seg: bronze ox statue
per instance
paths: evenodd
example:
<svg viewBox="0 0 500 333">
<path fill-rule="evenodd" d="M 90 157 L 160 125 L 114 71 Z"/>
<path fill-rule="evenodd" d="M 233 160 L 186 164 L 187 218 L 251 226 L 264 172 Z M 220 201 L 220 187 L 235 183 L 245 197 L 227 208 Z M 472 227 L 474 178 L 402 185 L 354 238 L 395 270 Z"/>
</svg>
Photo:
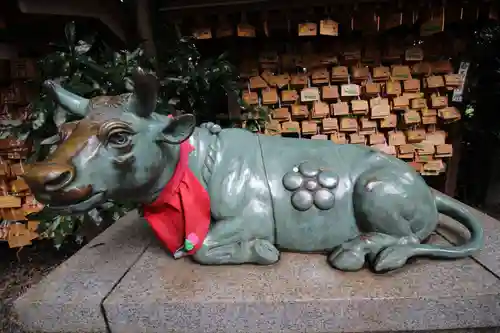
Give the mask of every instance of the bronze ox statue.
<svg viewBox="0 0 500 333">
<path fill-rule="evenodd" d="M 194 116 L 187 114 L 169 118 L 155 112 L 158 86 L 156 77 L 139 69 L 133 76 L 134 92 L 117 96 L 103 96 L 88 100 L 72 93 L 51 81 L 44 83 L 57 103 L 68 112 L 83 117 L 80 121 L 66 123 L 61 127 L 59 135 L 46 141 L 58 144 L 57 149 L 44 161 L 32 164 L 24 177 L 38 200 L 63 214 L 82 213 L 110 200 L 132 202 L 142 205 L 147 220 L 175 257 L 190 255 L 199 264 L 274 264 L 280 259 L 280 251 L 328 253 L 328 263 L 338 269 L 348 271 L 360 270 L 367 261 L 376 272 L 401 268 L 410 257 L 460 258 L 468 256 L 482 247 L 483 233 L 481 225 L 465 206 L 430 189 L 422 178 L 407 163 L 368 147 L 357 145 L 341 145 L 328 141 L 295 139 L 255 134 L 243 129 L 223 129 L 211 123 L 196 127 Z M 438 212 L 448 215 L 467 227 L 472 236 L 464 245 L 450 247 L 422 243 L 438 226 Z"/>
</svg>

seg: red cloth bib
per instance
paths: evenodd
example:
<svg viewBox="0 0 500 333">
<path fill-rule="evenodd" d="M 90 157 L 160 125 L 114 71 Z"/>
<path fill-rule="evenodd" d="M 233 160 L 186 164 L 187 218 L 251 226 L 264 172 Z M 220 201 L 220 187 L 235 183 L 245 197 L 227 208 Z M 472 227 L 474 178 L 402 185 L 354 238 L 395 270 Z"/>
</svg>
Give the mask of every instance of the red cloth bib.
<svg viewBox="0 0 500 333">
<path fill-rule="evenodd" d="M 179 159 L 171 179 L 154 202 L 143 206 L 144 216 L 158 237 L 173 255 L 175 259 L 187 255 L 192 255 L 201 247 L 209 229 L 211 216 L 210 211 L 210 199 L 207 192 L 189 168 L 188 162 L 189 154 L 195 148 L 186 141 L 180 145 Z"/>
</svg>

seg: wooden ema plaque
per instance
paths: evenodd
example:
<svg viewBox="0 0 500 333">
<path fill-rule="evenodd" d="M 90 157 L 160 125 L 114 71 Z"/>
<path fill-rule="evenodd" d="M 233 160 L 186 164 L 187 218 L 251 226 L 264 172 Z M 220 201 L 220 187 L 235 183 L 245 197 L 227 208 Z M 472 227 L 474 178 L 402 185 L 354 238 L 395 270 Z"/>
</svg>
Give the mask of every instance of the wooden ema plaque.
<svg viewBox="0 0 500 333">
<path fill-rule="evenodd" d="M 0 160 L 0 170 L 2 170 L 0 177 L 0 210 L 1 218 L 6 222 L 0 231 L 0 240 L 8 241 L 9 247 L 20 247 L 30 245 L 32 240 L 38 237 L 36 230 L 37 221 L 28 221 L 25 215 L 40 211 L 43 207 L 30 193 L 29 188 L 25 182 L 21 177 L 24 173 L 23 162 L 12 163 L 10 160 Z"/>
<path fill-rule="evenodd" d="M 338 53 L 294 53 L 280 54 L 276 51 L 261 54 L 258 63 L 289 64 L 286 70 L 272 72 L 260 66 L 261 72 L 248 78 L 248 90 L 241 95 L 249 104 L 270 106 L 270 122 L 265 128 L 268 135 L 284 135 L 293 134 L 306 139 L 323 140 L 328 139 L 339 144 L 354 144 L 369 145 L 382 152 L 403 159 L 423 174 L 440 174 L 446 166 L 445 160 L 453 156 L 453 148 L 446 140 L 446 133 L 438 128 L 442 125 L 461 120 L 461 113 L 449 104 L 452 91 L 463 84 L 464 78 L 454 72 L 448 61 L 427 61 L 424 50 L 419 47 L 404 48 L 394 45 L 391 50 L 373 50 L 373 46 L 366 47 L 339 48 Z M 302 66 L 305 72 L 292 74 L 293 66 Z M 380 55 L 391 65 L 380 65 Z M 22 190 L 23 184 L 12 183 L 16 189 Z M 362 63 L 363 59 L 379 59 L 372 62 Z M 247 59 L 247 63 L 257 60 Z M 337 59 L 343 59 L 339 65 Z"/>
</svg>

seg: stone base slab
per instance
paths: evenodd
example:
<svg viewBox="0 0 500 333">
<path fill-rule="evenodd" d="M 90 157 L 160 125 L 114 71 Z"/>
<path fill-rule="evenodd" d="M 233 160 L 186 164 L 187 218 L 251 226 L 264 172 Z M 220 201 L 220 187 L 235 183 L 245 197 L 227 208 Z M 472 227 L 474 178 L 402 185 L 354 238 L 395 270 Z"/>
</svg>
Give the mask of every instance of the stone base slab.
<svg viewBox="0 0 500 333">
<path fill-rule="evenodd" d="M 135 332 L 216 333 L 317 332 L 326 333 L 341 332 L 428 331 L 471 332 L 500 332 L 500 249 L 500 222 L 476 211 L 485 228 L 486 244 L 482 251 L 470 258 L 455 261 L 419 259 L 400 270 L 382 275 L 374 274 L 367 270 L 351 273 L 336 271 L 327 265 L 325 255 L 283 253 L 280 262 L 273 266 L 201 266 L 186 259 L 172 260 L 135 213 L 119 221 L 31 289 L 16 302 L 16 310 L 27 329 L 48 332 Z M 456 237 L 457 224 L 446 217 L 441 217 L 445 228 L 431 238 L 430 242 L 450 245 L 461 240 Z"/>
<path fill-rule="evenodd" d="M 174 260 L 164 255 L 164 251 L 155 243 L 149 248 L 103 304 L 112 332 L 204 332 L 208 333 L 225 332 L 269 333 L 274 332 L 361 332 L 387 330 L 430 330 L 469 327 L 496 326 L 500 324 L 500 283 L 496 276 L 487 271 L 472 259 L 456 261 L 439 261 L 421 260 L 406 267 L 401 271 L 383 275 L 376 275 L 367 270 L 353 273 L 338 272 L 329 267 L 324 256 L 285 253 L 277 265 L 268 267 L 248 266 L 218 267 L 196 265 L 188 259 Z M 445 242 L 438 236 L 434 236 L 431 242 Z"/>
<path fill-rule="evenodd" d="M 139 259 L 150 243 L 153 238 L 152 232 L 144 220 L 139 219 L 138 213 L 134 211 L 125 216 L 97 237 L 50 273 L 36 285 L 32 287 L 15 302 L 15 310 L 26 331 L 47 332 L 84 332 L 107 333 L 107 324 L 102 309 L 102 302 L 109 294 L 134 263 Z"/>
</svg>

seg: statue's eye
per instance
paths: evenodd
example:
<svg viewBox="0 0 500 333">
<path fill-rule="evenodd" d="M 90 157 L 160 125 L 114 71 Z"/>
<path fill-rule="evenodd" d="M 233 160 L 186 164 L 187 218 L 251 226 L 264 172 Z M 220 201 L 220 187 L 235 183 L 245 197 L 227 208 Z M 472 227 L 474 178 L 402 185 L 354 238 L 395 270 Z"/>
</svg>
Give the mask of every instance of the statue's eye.
<svg viewBox="0 0 500 333">
<path fill-rule="evenodd" d="M 128 145 L 130 141 L 130 137 L 129 133 L 123 132 L 114 132 L 116 133 L 111 133 L 108 138 L 108 144 L 112 145 L 112 146 L 120 148 L 120 147 L 124 147 Z"/>
</svg>

